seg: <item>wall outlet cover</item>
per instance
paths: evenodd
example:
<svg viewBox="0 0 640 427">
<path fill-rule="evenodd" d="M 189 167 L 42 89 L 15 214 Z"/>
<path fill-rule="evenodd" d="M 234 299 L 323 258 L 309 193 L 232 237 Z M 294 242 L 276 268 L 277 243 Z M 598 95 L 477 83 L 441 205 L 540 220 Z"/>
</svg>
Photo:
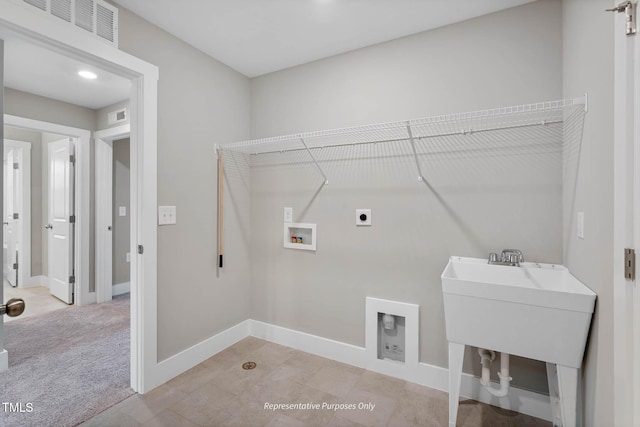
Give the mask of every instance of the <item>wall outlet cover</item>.
<svg viewBox="0 0 640 427">
<path fill-rule="evenodd" d="M 176 206 L 158 206 L 158 225 L 169 225 L 176 224 Z"/>
<path fill-rule="evenodd" d="M 120 206 L 119 209 L 119 216 L 123 217 L 126 216 L 126 206 Z"/>
<path fill-rule="evenodd" d="M 356 225 L 359 226 L 371 226 L 371 209 L 356 209 Z"/>
</svg>

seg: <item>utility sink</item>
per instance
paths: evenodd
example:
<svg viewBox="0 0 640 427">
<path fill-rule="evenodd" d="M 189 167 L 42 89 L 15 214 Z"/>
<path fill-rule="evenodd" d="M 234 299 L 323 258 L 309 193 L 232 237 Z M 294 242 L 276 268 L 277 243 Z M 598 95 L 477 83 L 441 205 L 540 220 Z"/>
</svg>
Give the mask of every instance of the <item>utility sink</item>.
<svg viewBox="0 0 640 427">
<path fill-rule="evenodd" d="M 503 352 L 573 368 L 580 368 L 595 302 L 597 295 L 572 275 L 566 267 L 560 265 L 529 263 L 522 263 L 518 266 L 490 265 L 486 259 L 451 257 L 441 277 L 442 281 L 447 339 L 451 343 L 463 344 Z"/>
</svg>

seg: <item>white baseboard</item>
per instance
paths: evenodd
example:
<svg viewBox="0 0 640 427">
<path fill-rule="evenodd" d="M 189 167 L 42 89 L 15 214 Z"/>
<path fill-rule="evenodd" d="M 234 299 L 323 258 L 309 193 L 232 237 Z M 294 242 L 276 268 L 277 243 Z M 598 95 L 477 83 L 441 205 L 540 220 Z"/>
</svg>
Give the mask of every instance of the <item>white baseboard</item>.
<svg viewBox="0 0 640 427">
<path fill-rule="evenodd" d="M 115 296 L 123 294 L 130 292 L 130 282 L 123 282 L 125 283 L 121 283 L 113 285 L 112 290 L 112 295 Z"/>
<path fill-rule="evenodd" d="M 7 351 L 3 349 L 0 353 L 0 372 L 2 372 L 8 370 L 8 353 Z"/>
<path fill-rule="evenodd" d="M 340 362 L 396 377 L 428 387 L 448 392 L 448 369 L 423 363 L 419 363 L 413 370 L 407 370 L 404 366 L 400 369 L 393 369 L 398 363 L 379 360 L 371 360 L 365 348 L 249 319 L 234 326 L 161 362 L 157 366 L 152 388 L 165 382 L 184 372 L 248 336 L 251 336 Z M 549 396 L 514 387 L 511 387 L 509 396 L 502 398 L 496 398 L 490 395 L 480 383 L 479 378 L 463 372 L 461 387 L 461 396 L 549 421 L 551 421 L 551 409 Z"/>
<path fill-rule="evenodd" d="M 397 363 L 370 359 L 365 348 L 352 345 L 269 324 L 251 319 L 250 330 L 252 336 L 306 352 L 387 375 L 396 377 L 428 387 L 448 392 L 448 369 L 423 363 L 419 363 L 412 373 L 404 369 L 396 369 Z M 509 396 L 502 398 L 496 398 L 490 395 L 480 383 L 479 378 L 469 374 L 463 373 L 461 387 L 461 396 L 549 421 L 551 421 L 551 409 L 549 396 L 514 387 L 510 388 Z"/>
<path fill-rule="evenodd" d="M 20 284 L 19 288 L 27 288 L 41 286 L 48 288 L 49 288 L 49 278 L 46 276 L 38 275 L 40 276 L 33 276 L 26 280 L 25 279 L 25 283 Z"/>
<path fill-rule="evenodd" d="M 188 370 L 230 346 L 249 336 L 250 320 L 246 320 L 201 342 L 173 356 L 158 363 L 155 370 L 156 374 L 149 389 L 162 384 Z"/>
</svg>

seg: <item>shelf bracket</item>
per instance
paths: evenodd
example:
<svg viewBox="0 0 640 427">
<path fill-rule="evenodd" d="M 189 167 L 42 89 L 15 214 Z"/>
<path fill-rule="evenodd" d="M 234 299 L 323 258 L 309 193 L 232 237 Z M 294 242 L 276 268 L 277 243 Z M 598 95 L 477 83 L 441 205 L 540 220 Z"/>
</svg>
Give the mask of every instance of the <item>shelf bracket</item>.
<svg viewBox="0 0 640 427">
<path fill-rule="evenodd" d="M 320 166 L 303 138 L 300 138 L 300 140 L 304 146 L 306 150 L 316 166 L 323 177 L 324 179 L 324 183 L 326 186 L 329 182 L 327 177 Z"/>
<path fill-rule="evenodd" d="M 422 173 L 420 164 L 418 159 L 416 147 L 410 124 L 407 121 L 407 129 L 413 153 L 417 168 L 418 172 L 418 181 L 424 181 L 424 178 Z"/>
</svg>

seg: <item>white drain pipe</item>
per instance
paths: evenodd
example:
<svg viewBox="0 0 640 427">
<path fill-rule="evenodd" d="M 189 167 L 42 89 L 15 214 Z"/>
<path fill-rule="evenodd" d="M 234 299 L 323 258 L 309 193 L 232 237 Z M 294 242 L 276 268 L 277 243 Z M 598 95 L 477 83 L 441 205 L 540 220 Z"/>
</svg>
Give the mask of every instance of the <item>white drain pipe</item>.
<svg viewBox="0 0 640 427">
<path fill-rule="evenodd" d="M 500 381 L 500 389 L 495 389 L 491 387 L 490 376 L 490 369 L 492 361 L 495 359 L 495 352 L 488 350 L 479 348 L 478 351 L 481 357 L 482 371 L 481 383 L 490 394 L 497 397 L 504 397 L 508 395 L 510 383 L 512 379 L 509 375 L 509 354 L 507 353 L 501 352 L 500 357 L 501 368 L 498 374 Z"/>
</svg>

